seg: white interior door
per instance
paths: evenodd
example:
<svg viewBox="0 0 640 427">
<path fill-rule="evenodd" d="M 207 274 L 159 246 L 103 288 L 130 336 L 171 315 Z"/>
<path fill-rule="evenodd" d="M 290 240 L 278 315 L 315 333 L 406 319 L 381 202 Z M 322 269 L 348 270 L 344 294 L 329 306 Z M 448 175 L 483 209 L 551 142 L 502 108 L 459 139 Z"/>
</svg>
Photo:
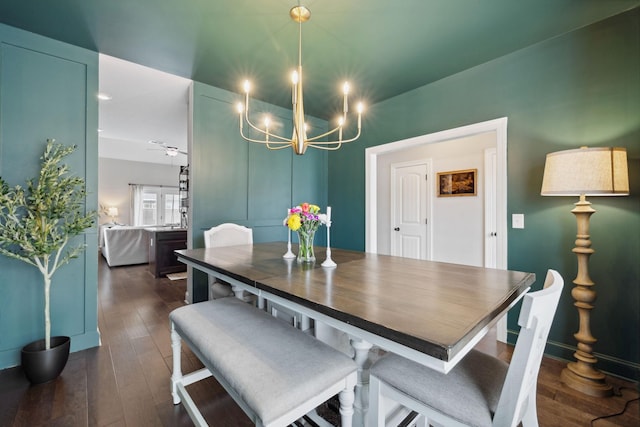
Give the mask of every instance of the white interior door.
<svg viewBox="0 0 640 427">
<path fill-rule="evenodd" d="M 422 161 L 418 162 L 392 164 L 391 169 L 391 198 L 392 202 L 391 211 L 391 255 L 420 259 L 429 259 L 428 249 L 430 245 L 428 241 L 429 237 L 428 228 L 428 202 L 430 198 L 429 188 L 427 184 L 428 170 L 428 162 Z"/>
</svg>

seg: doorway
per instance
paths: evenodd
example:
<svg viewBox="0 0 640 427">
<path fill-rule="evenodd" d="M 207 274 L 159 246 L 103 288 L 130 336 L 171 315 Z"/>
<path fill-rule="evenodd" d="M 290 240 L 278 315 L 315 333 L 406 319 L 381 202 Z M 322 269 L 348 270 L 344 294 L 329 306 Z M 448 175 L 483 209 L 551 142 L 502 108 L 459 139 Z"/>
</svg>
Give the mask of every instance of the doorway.
<svg viewBox="0 0 640 427">
<path fill-rule="evenodd" d="M 365 150 L 366 186 L 365 219 L 365 248 L 367 252 L 378 253 L 380 243 L 386 243 L 380 232 L 380 221 L 385 214 L 380 212 L 379 199 L 379 179 L 380 169 L 379 165 L 385 155 L 435 143 L 444 143 L 463 138 L 467 138 L 486 133 L 493 133 L 495 140 L 495 154 L 485 154 L 485 166 L 487 161 L 492 162 L 491 171 L 495 192 L 491 191 L 492 203 L 495 207 L 495 213 L 491 220 L 496 225 L 490 230 L 486 229 L 485 233 L 491 234 L 490 239 L 482 238 L 482 246 L 489 242 L 494 245 L 495 263 L 494 268 L 507 269 L 507 117 L 478 123 L 369 148 Z M 497 327 L 498 340 L 506 341 L 506 320 Z M 438 242 L 434 240 L 434 247 L 433 252 L 437 250 Z M 486 262 L 483 255 L 481 266 Z"/>
<path fill-rule="evenodd" d="M 100 53 L 99 60 L 99 100 L 98 175 L 98 198 L 100 206 L 117 208 L 119 215 L 117 222 L 121 225 L 180 225 L 179 190 L 181 167 L 188 165 L 189 104 L 192 81 L 187 79 Z M 134 202 L 133 185 L 141 186 L 138 204 Z M 103 225 L 108 219 L 103 215 L 98 221 Z"/>
<path fill-rule="evenodd" d="M 178 187 L 180 167 L 187 165 L 188 113 L 189 90 L 192 83 L 190 80 L 109 56 L 100 53 L 99 60 L 100 69 L 99 84 L 100 95 L 99 113 L 98 163 L 99 167 L 98 198 L 101 205 L 119 209 L 118 224 L 134 225 L 134 208 L 130 191 L 130 184 L 167 188 Z M 153 218 L 159 225 L 162 212 Z M 167 150 L 168 146 L 177 150 Z M 101 223 L 107 219 L 102 216 Z"/>
</svg>

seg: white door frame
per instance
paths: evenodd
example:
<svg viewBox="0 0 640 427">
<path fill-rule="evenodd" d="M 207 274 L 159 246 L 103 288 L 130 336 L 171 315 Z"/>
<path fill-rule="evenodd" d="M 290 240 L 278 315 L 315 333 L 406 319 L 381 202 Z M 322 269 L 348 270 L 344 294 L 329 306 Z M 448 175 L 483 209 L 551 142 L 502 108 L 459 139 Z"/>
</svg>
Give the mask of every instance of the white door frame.
<svg viewBox="0 0 640 427">
<path fill-rule="evenodd" d="M 497 153 L 496 178 L 496 220 L 497 224 L 496 249 L 496 269 L 507 269 L 507 121 L 507 116 L 496 119 L 429 134 L 368 148 L 365 151 L 365 252 L 377 253 L 377 170 L 378 156 L 423 145 L 467 137 L 492 131 L 496 133 L 496 149 Z M 506 335 L 506 327 L 500 327 L 497 334 L 500 338 Z"/>
<path fill-rule="evenodd" d="M 484 203 L 485 207 L 484 224 L 484 237 L 485 241 L 484 248 L 484 267 L 496 268 L 497 263 L 496 254 L 496 239 L 497 235 L 496 224 L 496 203 L 495 199 L 497 191 L 496 190 L 496 147 L 484 149 Z"/>
</svg>

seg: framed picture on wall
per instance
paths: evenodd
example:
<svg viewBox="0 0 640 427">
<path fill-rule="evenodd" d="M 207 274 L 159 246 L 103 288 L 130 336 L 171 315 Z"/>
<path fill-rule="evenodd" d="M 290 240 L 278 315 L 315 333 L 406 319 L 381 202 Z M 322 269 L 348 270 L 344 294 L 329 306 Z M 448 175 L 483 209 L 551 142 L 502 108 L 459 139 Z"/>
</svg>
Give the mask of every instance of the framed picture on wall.
<svg viewBox="0 0 640 427">
<path fill-rule="evenodd" d="M 476 189 L 477 169 L 469 169 L 465 170 L 462 170 L 437 173 L 438 197 L 471 196 L 476 196 Z"/>
</svg>

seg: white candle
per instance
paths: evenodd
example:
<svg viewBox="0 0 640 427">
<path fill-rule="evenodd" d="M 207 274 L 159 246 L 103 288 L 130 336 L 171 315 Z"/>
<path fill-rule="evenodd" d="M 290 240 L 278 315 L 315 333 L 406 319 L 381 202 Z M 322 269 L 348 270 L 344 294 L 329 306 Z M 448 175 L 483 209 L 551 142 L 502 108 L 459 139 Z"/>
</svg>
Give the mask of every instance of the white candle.
<svg viewBox="0 0 640 427">
<path fill-rule="evenodd" d="M 329 206 L 327 206 L 326 215 L 328 224 L 331 220 L 331 207 Z"/>
</svg>

